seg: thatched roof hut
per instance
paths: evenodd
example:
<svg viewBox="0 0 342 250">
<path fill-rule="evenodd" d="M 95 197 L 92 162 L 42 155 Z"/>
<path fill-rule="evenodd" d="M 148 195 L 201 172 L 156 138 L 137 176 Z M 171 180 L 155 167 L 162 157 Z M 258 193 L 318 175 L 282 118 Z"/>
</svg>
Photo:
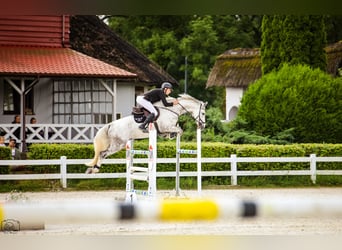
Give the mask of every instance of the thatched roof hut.
<svg viewBox="0 0 342 250">
<path fill-rule="evenodd" d="M 252 49 L 244 48 L 239 48 L 235 49 L 229 50 L 219 56 L 218 57 L 209 75 L 206 87 L 217 86 L 242 87 L 246 87 L 252 82 L 261 77 L 261 69 L 260 50 L 257 48 Z"/>
<path fill-rule="evenodd" d="M 260 48 L 255 48 L 251 49 L 245 48 L 238 48 L 236 49 L 229 50 L 218 56 L 216 61 L 209 75 L 207 82 L 206 87 L 217 86 L 246 88 L 251 83 L 255 81 L 261 77 L 261 69 Z M 335 76 L 339 74 L 338 69 L 342 67 L 342 41 L 328 46 L 325 49 L 327 53 L 327 72 L 332 75 Z"/>
<path fill-rule="evenodd" d="M 342 72 L 340 72 L 338 71 L 342 69 L 342 41 L 340 41 L 338 42 L 328 46 L 325 48 L 327 55 L 327 59 L 328 63 L 327 68 L 327 72 L 334 76 L 338 76 L 336 75 L 342 76 Z"/>
<path fill-rule="evenodd" d="M 162 82 L 167 81 L 179 86 L 178 82 L 158 65 L 150 60 L 133 46 L 121 38 L 102 21 L 97 16 L 77 15 L 75 16 L 71 16 L 70 23 L 70 43 L 72 48 L 85 54 L 130 72 L 138 75 L 138 82 L 144 83 L 150 85 L 160 85 Z"/>
</svg>

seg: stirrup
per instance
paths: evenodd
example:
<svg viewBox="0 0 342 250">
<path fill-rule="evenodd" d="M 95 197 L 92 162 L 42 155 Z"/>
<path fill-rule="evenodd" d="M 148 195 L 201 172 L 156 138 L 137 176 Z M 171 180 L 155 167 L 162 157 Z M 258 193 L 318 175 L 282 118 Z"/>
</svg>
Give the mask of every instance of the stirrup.
<svg viewBox="0 0 342 250">
<path fill-rule="evenodd" d="M 139 125 L 139 129 L 144 133 L 148 133 L 149 131 L 148 132 L 147 128 L 141 128 Z"/>
</svg>

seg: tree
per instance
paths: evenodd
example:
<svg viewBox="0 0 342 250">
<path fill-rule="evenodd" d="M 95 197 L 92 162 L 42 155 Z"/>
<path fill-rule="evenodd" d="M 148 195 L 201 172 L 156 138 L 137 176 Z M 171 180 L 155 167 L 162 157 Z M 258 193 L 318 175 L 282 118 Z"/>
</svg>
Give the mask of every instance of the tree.
<svg viewBox="0 0 342 250">
<path fill-rule="evenodd" d="M 342 28 L 341 30 L 342 24 L 342 17 L 340 14 L 339 16 L 333 15 L 326 15 L 324 21 L 325 19 L 325 24 L 327 35 L 327 43 L 329 44 L 334 43 L 338 41 L 342 40 Z"/>
<path fill-rule="evenodd" d="M 281 30 L 280 20 L 280 16 L 264 16 L 262 20 L 262 34 L 261 49 L 260 47 L 261 52 L 262 70 L 263 74 L 270 72 L 275 68 L 277 68 L 281 63 L 281 59 L 279 55 L 281 50 L 280 49 L 281 40 L 280 36 Z"/>
<path fill-rule="evenodd" d="M 251 15 L 206 15 L 202 16 L 198 15 L 166 15 L 164 16 L 113 16 L 108 18 L 109 26 L 118 34 L 131 43 L 175 78 L 179 80 L 180 84 L 179 92 L 184 91 L 185 75 L 185 69 L 187 68 L 188 76 L 188 93 L 200 99 L 208 100 L 210 105 L 214 105 L 218 107 L 224 106 L 224 89 L 216 88 L 205 89 L 206 80 L 215 61 L 217 55 L 221 54 L 226 50 L 237 47 L 258 47 L 260 44 L 260 34 L 261 16 Z M 185 57 L 187 57 L 187 67 L 185 65 Z"/>
<path fill-rule="evenodd" d="M 216 56 L 215 56 L 219 47 L 217 34 L 213 27 L 213 21 L 211 16 L 202 16 L 204 17 L 197 18 L 193 20 L 189 23 L 189 31 L 188 35 L 181 39 L 180 44 L 180 48 L 182 52 L 183 58 L 188 57 L 189 84 L 189 90 L 197 96 L 203 99 L 204 89 L 207 78 L 210 71 L 210 66 L 214 64 Z"/>
<path fill-rule="evenodd" d="M 324 49 L 326 45 L 326 33 L 324 23 L 324 17 L 315 15 L 275 15 L 273 16 L 264 16 L 262 24 L 262 35 L 261 52 L 262 70 L 263 74 L 269 73 L 273 70 L 277 70 L 281 67 L 283 63 L 295 64 L 305 64 L 314 68 L 318 68 L 325 71 L 326 67 L 326 55 Z"/>
</svg>

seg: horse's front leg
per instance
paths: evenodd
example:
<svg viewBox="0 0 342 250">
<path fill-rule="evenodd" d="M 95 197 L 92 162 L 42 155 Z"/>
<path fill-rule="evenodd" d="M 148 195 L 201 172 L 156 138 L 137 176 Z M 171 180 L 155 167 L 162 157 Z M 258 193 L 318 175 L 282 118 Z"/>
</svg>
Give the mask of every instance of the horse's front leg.
<svg viewBox="0 0 342 250">
<path fill-rule="evenodd" d="M 178 126 L 173 126 L 170 128 L 170 132 L 168 134 L 168 138 L 171 139 L 175 138 L 178 134 L 180 137 L 183 133 L 183 130 Z"/>
<path fill-rule="evenodd" d="M 183 134 L 183 131 L 181 127 L 177 126 L 172 126 L 171 129 L 171 133 L 175 133 L 181 135 Z"/>
</svg>

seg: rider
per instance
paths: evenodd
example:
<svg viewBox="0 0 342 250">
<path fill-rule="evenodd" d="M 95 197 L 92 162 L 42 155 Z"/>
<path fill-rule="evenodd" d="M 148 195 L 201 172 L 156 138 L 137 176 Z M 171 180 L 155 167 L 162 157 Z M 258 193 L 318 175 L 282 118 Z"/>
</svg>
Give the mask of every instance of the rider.
<svg viewBox="0 0 342 250">
<path fill-rule="evenodd" d="M 146 118 L 146 119 L 139 127 L 143 132 L 147 132 L 146 128 L 149 123 L 153 121 L 158 114 L 158 112 L 157 111 L 153 105 L 153 103 L 157 102 L 161 100 L 163 102 L 164 106 L 171 106 L 176 105 L 179 103 L 177 99 L 173 100 L 173 102 L 167 102 L 166 97 L 172 92 L 173 88 L 172 84 L 168 82 L 164 82 L 161 86 L 161 88 L 154 89 L 148 92 L 144 93 L 144 95 L 142 96 L 137 96 L 136 100 L 138 104 L 147 109 L 150 113 Z"/>
</svg>

